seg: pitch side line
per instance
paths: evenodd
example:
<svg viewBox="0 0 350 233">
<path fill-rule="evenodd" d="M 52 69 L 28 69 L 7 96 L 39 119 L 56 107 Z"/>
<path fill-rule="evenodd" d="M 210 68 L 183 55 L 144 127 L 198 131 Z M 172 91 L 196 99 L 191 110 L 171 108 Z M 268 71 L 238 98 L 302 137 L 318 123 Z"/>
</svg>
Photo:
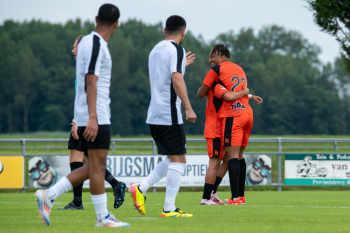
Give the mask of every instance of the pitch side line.
<svg viewBox="0 0 350 233">
<path fill-rule="evenodd" d="M 287 208 L 315 208 L 334 209 L 350 209 L 350 207 L 340 207 L 322 206 L 291 206 L 267 205 L 253 205 L 245 204 L 247 205 L 242 205 L 242 207 L 264 207 L 262 208 L 271 207 L 277 207 L 282 208 L 280 207 Z M 0 202 L 0 204 L 22 204 L 25 202 Z M 188 204 L 179 204 L 179 206 L 199 206 L 199 204 L 194 205 Z M 147 206 L 156 206 L 163 205 L 165 204 L 147 204 Z M 57 203 L 52 203 L 55 205 L 61 205 L 65 203 L 55 202 Z M 36 202 L 26 202 L 24 203 L 37 204 L 37 202 Z M 92 205 L 92 203 L 82 203 L 85 205 Z M 132 206 L 134 204 L 122 204 L 124 205 L 128 205 Z M 241 207 L 236 207 L 239 208 Z"/>
</svg>

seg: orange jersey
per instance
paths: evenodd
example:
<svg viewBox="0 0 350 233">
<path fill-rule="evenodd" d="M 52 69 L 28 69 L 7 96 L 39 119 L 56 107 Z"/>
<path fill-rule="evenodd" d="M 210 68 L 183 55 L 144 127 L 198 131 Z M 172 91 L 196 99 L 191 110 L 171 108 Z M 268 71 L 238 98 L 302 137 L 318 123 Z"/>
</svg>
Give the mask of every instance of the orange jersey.
<svg viewBox="0 0 350 233">
<path fill-rule="evenodd" d="M 242 68 L 235 64 L 229 61 L 227 61 L 213 67 L 212 69 L 215 70 L 215 75 L 212 71 L 211 74 L 208 78 L 206 85 L 210 85 L 211 81 L 213 83 L 217 81 L 224 87 L 231 91 L 242 91 L 247 83 L 247 79 L 245 74 Z M 220 118 L 237 116 L 241 115 L 245 110 L 247 113 L 252 114 L 252 109 L 249 104 L 249 100 L 248 96 L 244 96 L 234 101 L 227 101 L 223 100 L 222 105 L 218 113 Z M 225 92 L 220 89 L 222 88 L 215 88 L 221 91 L 215 95 L 220 98 Z"/>
<path fill-rule="evenodd" d="M 216 72 L 211 69 L 208 73 L 206 77 L 203 82 L 203 85 L 210 88 L 208 92 L 207 91 L 206 102 L 206 117 L 204 134 L 204 138 L 211 139 L 218 137 L 220 138 L 221 136 L 221 121 L 217 114 L 222 104 L 222 100 L 221 99 L 214 96 L 213 91 L 214 87 L 215 88 L 220 85 L 215 85 L 216 83 L 212 83 L 208 84 L 208 80 L 211 80 L 212 74 L 211 72 Z M 216 91 L 220 96 L 220 90 Z"/>
</svg>

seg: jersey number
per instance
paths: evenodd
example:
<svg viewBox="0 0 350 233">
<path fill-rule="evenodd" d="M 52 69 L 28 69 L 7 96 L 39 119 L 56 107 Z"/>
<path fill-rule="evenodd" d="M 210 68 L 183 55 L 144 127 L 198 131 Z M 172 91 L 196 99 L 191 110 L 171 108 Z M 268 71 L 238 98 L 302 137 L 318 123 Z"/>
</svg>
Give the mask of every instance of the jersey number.
<svg viewBox="0 0 350 233">
<path fill-rule="evenodd" d="M 243 77 L 239 78 L 238 76 L 233 76 L 231 80 L 233 84 L 234 83 L 236 83 L 232 86 L 231 91 L 235 91 L 235 90 L 241 83 L 245 86 L 247 84 L 245 78 Z"/>
</svg>

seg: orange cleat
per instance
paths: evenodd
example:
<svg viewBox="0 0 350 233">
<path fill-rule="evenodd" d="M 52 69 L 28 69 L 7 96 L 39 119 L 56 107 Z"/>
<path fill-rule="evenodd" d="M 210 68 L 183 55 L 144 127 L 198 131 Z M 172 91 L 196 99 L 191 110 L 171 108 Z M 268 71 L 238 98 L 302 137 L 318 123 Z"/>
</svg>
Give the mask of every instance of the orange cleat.
<svg viewBox="0 0 350 233">
<path fill-rule="evenodd" d="M 246 204 L 246 201 L 244 196 L 242 197 L 240 197 L 241 203 L 242 205 Z"/>
<path fill-rule="evenodd" d="M 225 205 L 241 205 L 241 200 L 242 199 L 238 198 L 235 200 L 229 199 L 228 203 Z"/>
</svg>

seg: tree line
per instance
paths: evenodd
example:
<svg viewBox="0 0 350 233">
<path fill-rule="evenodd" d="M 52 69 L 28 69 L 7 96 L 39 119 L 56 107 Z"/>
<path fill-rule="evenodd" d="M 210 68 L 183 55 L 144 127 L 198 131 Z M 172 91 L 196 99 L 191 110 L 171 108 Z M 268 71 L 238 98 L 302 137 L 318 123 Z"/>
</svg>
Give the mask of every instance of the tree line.
<svg viewBox="0 0 350 233">
<path fill-rule="evenodd" d="M 195 37 L 189 30 L 182 45 L 186 50 L 196 54 L 195 62 L 186 68 L 185 78 L 190 100 L 198 118 L 195 124 L 184 123 L 187 134 L 202 134 L 204 129 L 205 113 L 205 99 L 198 99 L 196 93 L 211 66 L 207 60 L 213 44 L 222 43 L 229 47 L 231 54 L 231 61 L 241 66 L 246 73 L 250 93 L 261 96 L 265 101 L 261 106 L 251 102 L 254 112 L 253 134 L 348 134 L 350 129 L 349 118 L 349 75 L 339 58 L 332 63 L 324 64 L 319 60 L 320 48 L 306 40 L 300 33 L 288 30 L 279 26 L 273 25 L 264 27 L 256 33 L 248 27 L 235 33 L 231 31 L 217 36 L 214 40 L 206 43 L 201 36 Z M 0 46 L 2 54 L 0 58 L 0 133 L 70 130 L 68 125 L 73 117 L 75 68 L 75 62 L 71 52 L 75 38 L 79 35 L 89 34 L 94 28 L 94 22 L 86 22 L 76 19 L 63 24 L 54 24 L 35 20 L 28 22 L 5 21 L 0 27 Z M 150 90 L 148 78 L 148 55 L 152 48 L 160 41 L 164 39 L 162 23 L 147 25 L 135 19 L 122 23 L 108 43 L 113 63 L 111 93 L 112 134 L 118 134 L 123 136 L 140 135 L 149 135 L 149 129 L 145 123 L 150 97 Z"/>
</svg>

